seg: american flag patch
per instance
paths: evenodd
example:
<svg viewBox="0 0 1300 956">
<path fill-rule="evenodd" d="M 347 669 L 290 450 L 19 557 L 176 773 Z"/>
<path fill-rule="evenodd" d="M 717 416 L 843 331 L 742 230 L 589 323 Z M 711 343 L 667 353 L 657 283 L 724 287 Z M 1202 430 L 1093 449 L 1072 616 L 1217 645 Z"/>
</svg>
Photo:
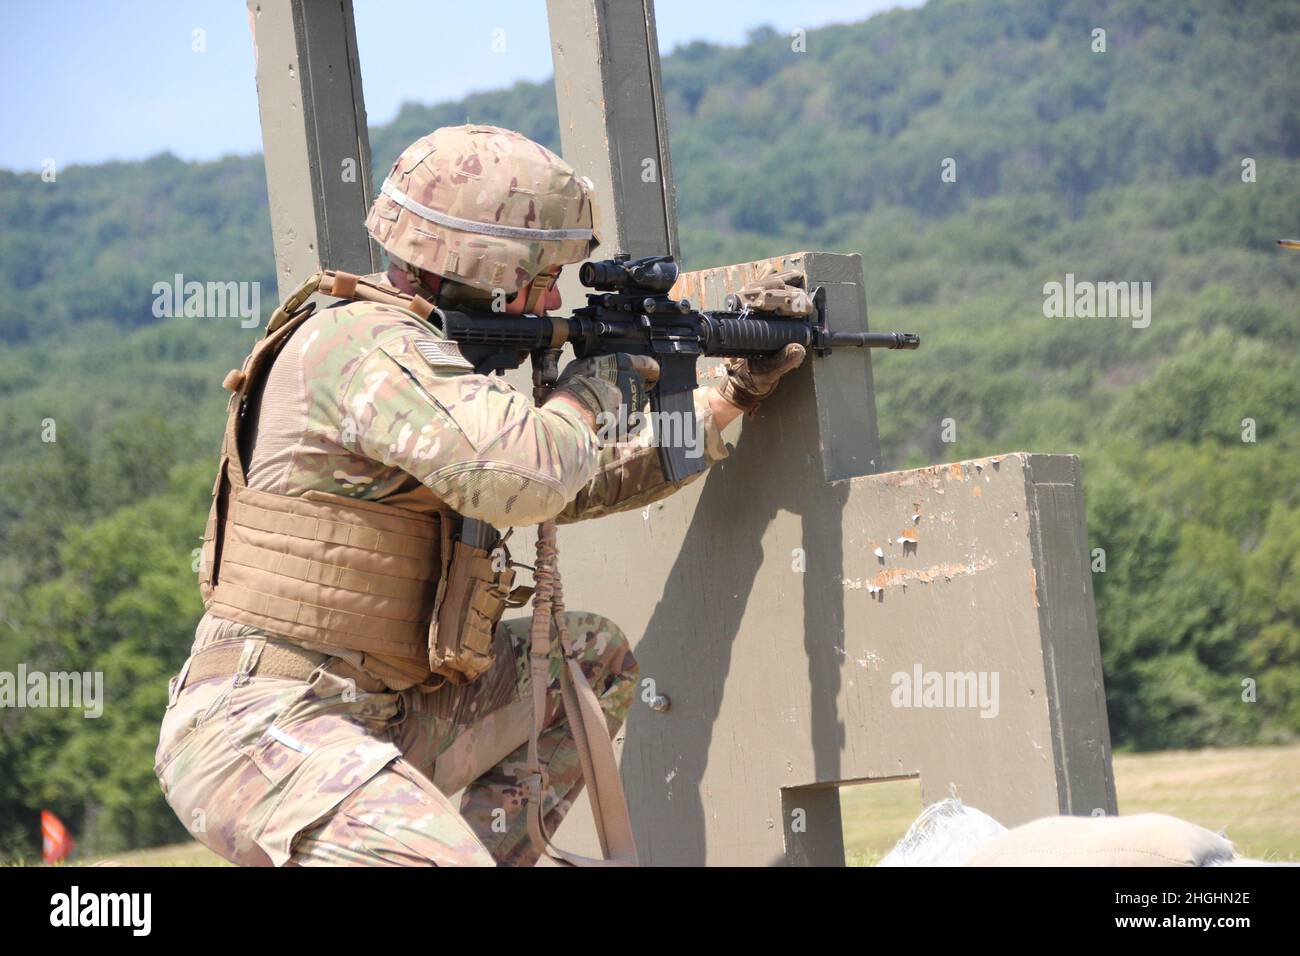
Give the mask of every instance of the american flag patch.
<svg viewBox="0 0 1300 956">
<path fill-rule="evenodd" d="M 431 366 L 438 367 L 450 367 L 468 369 L 473 369 L 472 364 L 464 358 L 457 344 L 452 341 L 429 338 L 415 339 L 415 347 Z"/>
</svg>

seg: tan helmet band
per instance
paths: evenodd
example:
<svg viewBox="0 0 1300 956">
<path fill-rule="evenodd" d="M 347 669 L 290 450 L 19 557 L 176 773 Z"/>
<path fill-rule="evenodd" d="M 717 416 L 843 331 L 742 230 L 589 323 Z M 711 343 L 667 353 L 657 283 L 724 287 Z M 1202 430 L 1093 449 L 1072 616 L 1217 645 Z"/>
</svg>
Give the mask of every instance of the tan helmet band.
<svg viewBox="0 0 1300 956">
<path fill-rule="evenodd" d="M 461 231 L 497 237 L 534 241 L 593 240 L 593 229 L 544 229 L 510 226 L 465 219 L 435 210 L 410 198 L 389 180 L 385 180 L 381 189 L 381 193 L 400 206 L 422 219 L 449 228 Z"/>
</svg>

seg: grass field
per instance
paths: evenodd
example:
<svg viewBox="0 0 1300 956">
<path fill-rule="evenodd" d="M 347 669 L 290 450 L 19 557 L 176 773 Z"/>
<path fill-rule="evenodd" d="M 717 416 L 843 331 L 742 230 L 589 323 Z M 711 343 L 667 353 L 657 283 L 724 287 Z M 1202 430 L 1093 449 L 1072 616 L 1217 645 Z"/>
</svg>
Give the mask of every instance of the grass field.
<svg viewBox="0 0 1300 956">
<path fill-rule="evenodd" d="M 1244 855 L 1272 861 L 1300 861 L 1300 745 L 1116 755 L 1114 762 L 1120 813 L 1162 812 L 1226 834 Z M 920 784 L 913 780 L 856 786 L 842 791 L 842 815 L 849 863 L 868 866 L 883 857 L 920 811 Z M 199 844 L 180 844 L 113 855 L 112 861 L 129 866 L 194 866 L 227 865 Z"/>
</svg>

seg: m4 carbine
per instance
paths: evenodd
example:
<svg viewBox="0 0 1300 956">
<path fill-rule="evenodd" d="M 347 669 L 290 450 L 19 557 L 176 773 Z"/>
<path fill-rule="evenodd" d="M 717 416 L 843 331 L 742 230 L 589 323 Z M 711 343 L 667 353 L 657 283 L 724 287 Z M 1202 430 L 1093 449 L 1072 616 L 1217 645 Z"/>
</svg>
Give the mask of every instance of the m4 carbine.
<svg viewBox="0 0 1300 956">
<path fill-rule="evenodd" d="M 755 357 L 776 354 L 793 342 L 802 345 L 815 357 L 842 348 L 918 349 L 920 337 L 913 333 L 832 332 L 826 327 L 824 287 L 811 290 L 812 315 L 791 317 L 745 308 L 734 294 L 727 298 L 727 311 L 697 311 L 688 300 L 669 298 L 680 271 L 672 256 L 655 256 L 632 260 L 625 253 L 610 260 L 584 262 L 579 280 L 593 291 L 587 295 L 587 305 L 566 316 L 509 316 L 493 312 L 438 310 L 431 316 L 481 374 L 515 368 L 531 356 L 536 386 L 543 391 L 557 380 L 560 351 L 567 342 L 579 358 L 615 353 L 650 356 L 660 364 L 660 378 L 650 392 L 651 410 L 660 415 L 693 416 L 698 357 Z M 691 457 L 681 443 L 659 442 L 665 478 L 680 481 L 708 466 L 700 456 Z"/>
</svg>

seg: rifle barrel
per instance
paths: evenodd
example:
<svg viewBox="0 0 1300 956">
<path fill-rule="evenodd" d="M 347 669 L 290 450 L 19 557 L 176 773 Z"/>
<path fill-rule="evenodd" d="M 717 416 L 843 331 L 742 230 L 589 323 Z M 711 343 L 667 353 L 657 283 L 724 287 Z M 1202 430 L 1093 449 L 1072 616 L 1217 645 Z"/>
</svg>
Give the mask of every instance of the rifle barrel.
<svg viewBox="0 0 1300 956">
<path fill-rule="evenodd" d="M 833 347 L 856 347 L 916 350 L 920 347 L 920 337 L 917 333 L 890 332 L 870 333 L 832 332 L 828 335 L 829 344 Z"/>
</svg>

